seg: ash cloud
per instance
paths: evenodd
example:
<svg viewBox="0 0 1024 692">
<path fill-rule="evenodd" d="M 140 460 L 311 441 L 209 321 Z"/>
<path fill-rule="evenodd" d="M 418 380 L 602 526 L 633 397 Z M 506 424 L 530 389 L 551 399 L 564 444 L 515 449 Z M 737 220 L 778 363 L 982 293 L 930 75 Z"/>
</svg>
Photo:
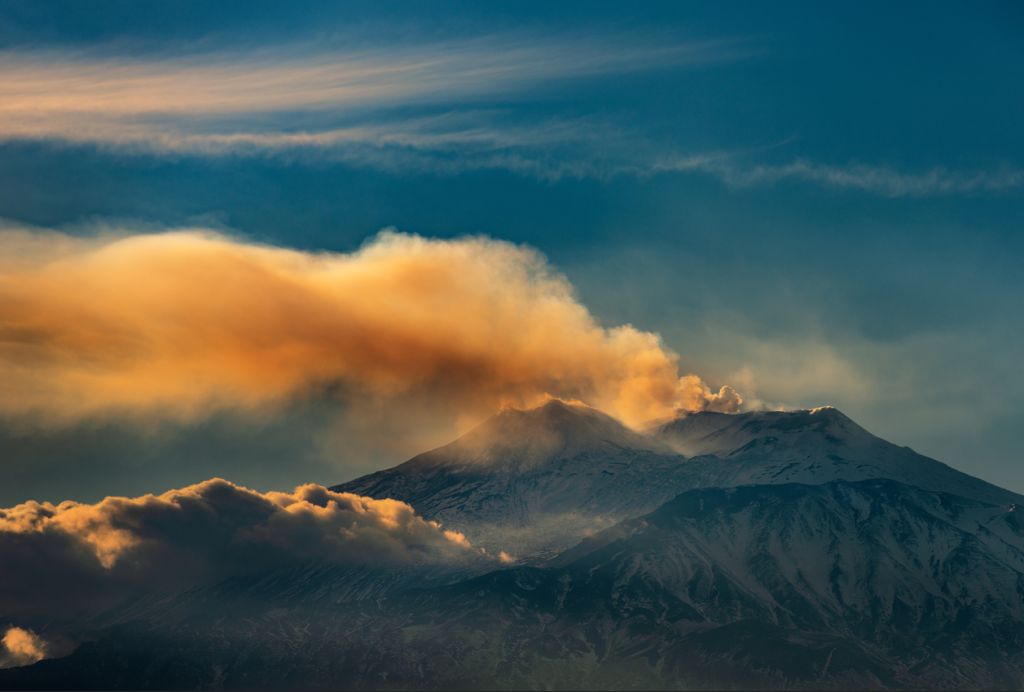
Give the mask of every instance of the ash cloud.
<svg viewBox="0 0 1024 692">
<path fill-rule="evenodd" d="M 82 240 L 61 235 L 11 231 L 0 233 L 0 380 L 0 415 L 25 417 L 60 425 L 110 415 L 196 420 L 223 409 L 263 410 L 332 387 L 359 401 L 394 401 L 405 407 L 432 407 L 440 400 L 456 416 L 477 420 L 508 405 L 532 406 L 549 396 L 581 400 L 634 425 L 669 414 L 676 408 L 736 412 L 742 400 L 727 386 L 714 393 L 698 376 L 678 374 L 678 356 L 663 345 L 658 335 L 626 326 L 604 329 L 578 300 L 571 284 L 532 249 L 484 238 L 436 241 L 387 231 L 353 254 L 308 253 L 246 243 L 202 230 Z"/>
<path fill-rule="evenodd" d="M 0 616 L 66 615 L 93 611 L 149 589 L 172 589 L 314 560 L 356 565 L 457 564 L 486 557 L 461 535 L 418 517 L 410 506 L 397 500 L 379 500 L 331 491 L 316 485 L 299 486 L 293 493 L 258 493 L 218 478 L 185 488 L 136 498 L 109 497 L 94 505 L 65 502 L 58 505 L 30 502 L 0 511 Z M 16 633 L 13 640 L 27 656 L 30 639 Z"/>
</svg>

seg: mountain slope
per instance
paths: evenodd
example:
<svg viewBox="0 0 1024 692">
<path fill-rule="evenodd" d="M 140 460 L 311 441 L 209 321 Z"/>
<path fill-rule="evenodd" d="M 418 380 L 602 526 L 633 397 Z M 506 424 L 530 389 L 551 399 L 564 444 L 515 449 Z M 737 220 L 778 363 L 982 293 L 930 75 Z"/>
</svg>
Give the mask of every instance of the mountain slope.
<svg viewBox="0 0 1024 692">
<path fill-rule="evenodd" d="M 106 687 L 321 688 L 596 689 L 718 687 L 764 688 L 1017 689 L 1024 687 L 1024 524 L 1016 507 L 1023 498 L 871 435 L 834 409 L 730 415 L 701 413 L 662 422 L 641 434 L 590 408 L 554 401 L 535 410 L 502 412 L 454 443 L 334 489 L 408 501 L 422 514 L 464 532 L 476 545 L 522 557 L 513 569 L 482 555 L 478 564 L 403 570 L 312 565 L 133 602 L 79 627 L 75 640 L 93 640 L 70 656 L 0 673 L 0 688 L 82 687 L 99 678 Z"/>
<path fill-rule="evenodd" d="M 886 478 L 933 491 L 950 492 L 994 504 L 1024 503 L 1023 497 L 964 474 L 941 463 L 875 437 L 833 408 L 786 412 L 758 412 L 731 415 L 706 412 L 686 415 L 639 434 L 595 409 L 554 400 L 534 410 L 505 410 L 453 443 L 418 456 L 400 466 L 335 486 L 332 490 L 406 501 L 424 516 L 466 534 L 470 541 L 494 553 L 501 551 L 534 561 L 563 551 L 594 532 L 649 512 L 682 492 L 696 488 L 800 482 L 806 484 Z"/>
<path fill-rule="evenodd" d="M 880 657 L 893 680 L 910 687 L 1019 687 L 1024 681 L 1024 524 L 1015 509 L 878 479 L 853 483 L 837 481 L 815 486 L 793 484 L 698 490 L 685 493 L 648 515 L 600 535 L 560 557 L 564 570 L 585 581 L 604 572 L 618 587 L 609 597 L 616 602 L 647 600 L 634 595 L 653 590 L 674 596 L 710 622 L 725 624 L 746 622 L 838 637 Z M 742 648 L 742 638 L 731 638 L 731 646 Z M 702 646 L 692 642 L 682 648 L 695 651 Z M 737 664 L 735 652 L 725 657 Z"/>
<path fill-rule="evenodd" d="M 1007 504 L 1023 501 L 1023 497 L 958 471 L 944 464 L 874 436 L 836 409 L 826 407 L 812 410 L 780 412 L 755 412 L 733 415 L 704 412 L 685 415 L 649 430 L 649 434 L 690 458 L 691 473 L 700 478 L 699 487 L 725 487 L 753 484 L 799 483 L 818 484 L 836 480 L 856 481 L 877 478 L 886 478 L 938 492 L 950 492 L 988 502 Z"/>
<path fill-rule="evenodd" d="M 681 457 L 665 442 L 633 431 L 596 409 L 555 401 L 528 411 L 505 410 L 453 443 L 418 456 L 400 466 L 333 487 L 334 491 L 407 501 L 425 518 L 442 522 L 446 528 L 462 531 L 474 545 L 523 557 L 536 553 L 550 554 L 573 546 L 580 537 L 652 510 L 687 487 Z"/>
<path fill-rule="evenodd" d="M 80 681 L 97 669 L 109 671 L 118 688 L 147 687 L 166 670 L 191 687 L 301 687 L 522 689 L 531 688 L 603 689 L 705 687 L 824 689 L 1020 689 L 1024 681 L 1024 526 L 1014 510 L 948 494 L 930 492 L 889 480 L 837 481 L 815 486 L 792 484 L 688 491 L 651 513 L 595 537 L 558 567 L 502 570 L 447 586 L 388 593 L 373 601 L 296 600 L 294 594 L 251 589 L 228 601 L 205 594 L 189 609 L 172 602 L 96 635 L 97 644 L 61 660 L 0 674 L 0 687 L 44 687 L 52 680 Z"/>
</svg>

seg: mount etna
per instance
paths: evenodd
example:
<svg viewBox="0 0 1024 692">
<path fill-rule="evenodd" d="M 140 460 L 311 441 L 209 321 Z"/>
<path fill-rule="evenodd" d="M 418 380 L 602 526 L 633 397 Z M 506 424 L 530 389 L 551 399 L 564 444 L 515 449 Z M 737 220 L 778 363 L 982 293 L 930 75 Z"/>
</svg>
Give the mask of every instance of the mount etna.
<svg viewBox="0 0 1024 692">
<path fill-rule="evenodd" d="M 590 407 L 553 400 L 534 410 L 504 410 L 457 440 L 392 468 L 331 488 L 331 492 L 407 503 L 422 518 L 462 535 L 472 548 L 460 559 L 371 566 L 306 557 L 301 563 L 175 588 L 130 593 L 117 606 L 84 615 L 8 616 L 3 621 L 67 643 L 68 655 L 0 671 L 0 687 L 7 689 L 195 689 L 280 688 L 383 689 L 868 688 L 1017 689 L 1024 685 L 1024 524 L 1017 510 L 1024 498 L 875 437 L 834 408 L 784 412 L 684 413 L 637 431 Z"/>
</svg>

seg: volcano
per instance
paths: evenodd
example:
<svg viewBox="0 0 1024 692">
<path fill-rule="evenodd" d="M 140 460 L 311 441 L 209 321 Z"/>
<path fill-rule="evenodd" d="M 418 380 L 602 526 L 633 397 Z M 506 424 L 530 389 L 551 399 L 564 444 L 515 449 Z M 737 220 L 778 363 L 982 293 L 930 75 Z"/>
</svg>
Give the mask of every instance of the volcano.
<svg viewBox="0 0 1024 692">
<path fill-rule="evenodd" d="M 952 493 L 990 503 L 1009 505 L 1020 501 L 1021 497 L 870 434 L 836 409 L 829 407 L 803 411 L 730 414 L 699 412 L 656 423 L 639 433 L 591 407 L 554 400 L 533 410 L 504 410 L 451 444 L 417 456 L 402 465 L 333 487 L 334 491 L 406 501 L 424 516 L 461 532 L 486 549 L 515 555 L 526 564 L 535 564 L 575 545 L 585 536 L 656 509 L 682 492 L 698 488 L 794 483 L 816 485 L 839 480 L 889 479 L 927 490 Z"/>
<path fill-rule="evenodd" d="M 472 565 L 361 569 L 315 564 L 140 599 L 66 631 L 83 643 L 72 655 L 0 672 L 0 689 L 87 688 L 89 680 L 102 679 L 105 687 L 377 689 L 586 689 L 736 687 L 751 689 L 1018 689 L 1024 685 L 1024 522 L 1018 514 L 1024 498 L 874 436 L 834 408 L 784 412 L 686 413 L 634 431 L 594 408 L 553 400 L 534 410 L 504 410 L 457 440 L 399 465 L 332 488 L 338 492 L 401 500 L 488 551 Z"/>
</svg>

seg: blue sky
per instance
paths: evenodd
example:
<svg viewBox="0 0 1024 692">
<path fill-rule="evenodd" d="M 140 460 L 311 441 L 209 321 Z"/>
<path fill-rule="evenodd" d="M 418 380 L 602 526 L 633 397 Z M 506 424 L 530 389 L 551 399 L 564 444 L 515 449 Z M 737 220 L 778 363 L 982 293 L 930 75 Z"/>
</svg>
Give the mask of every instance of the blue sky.
<svg viewBox="0 0 1024 692">
<path fill-rule="evenodd" d="M 1024 409 L 1022 235 L 1024 184 L 1024 10 L 1012 3 L 882 4 L 693 7 L 684 5 L 397 3 L 354 6 L 273 4 L 1 3 L 0 13 L 0 175 L 0 217 L 6 227 L 89 236 L 107 228 L 141 233 L 199 225 L 263 244 L 350 253 L 387 226 L 437 239 L 483 234 L 536 247 L 573 283 L 581 301 L 607 327 L 626 324 L 661 334 L 683 365 L 715 387 L 730 384 L 752 405 L 795 408 L 835 405 L 875 434 L 1022 493 L 1024 470 L 1017 440 Z M 309 482 L 334 483 L 403 459 L 398 451 L 346 447 L 332 436 L 342 404 L 322 401 L 295 404 L 272 419 L 250 420 L 227 414 L 196 423 L 142 429 L 128 420 L 106 420 L 57 429 L 0 424 L 0 445 L 8 459 L 2 501 L 92 499 L 104 494 L 157 491 L 219 475 L 264 491 Z"/>
</svg>

